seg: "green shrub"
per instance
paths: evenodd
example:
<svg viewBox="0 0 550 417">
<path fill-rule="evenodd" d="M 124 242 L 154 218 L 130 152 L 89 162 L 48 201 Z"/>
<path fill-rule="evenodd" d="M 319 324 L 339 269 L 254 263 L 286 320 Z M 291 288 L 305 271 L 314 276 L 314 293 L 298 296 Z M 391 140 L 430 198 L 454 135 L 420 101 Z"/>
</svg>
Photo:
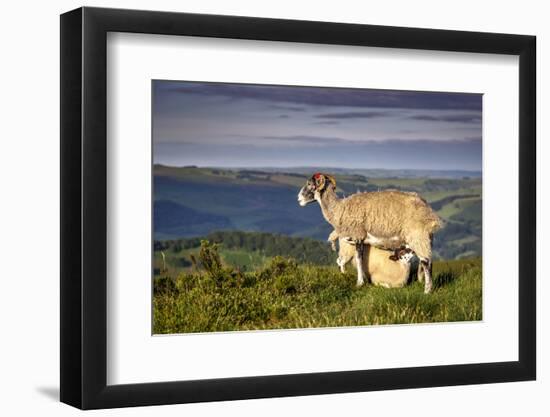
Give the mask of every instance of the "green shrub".
<svg viewBox="0 0 550 417">
<path fill-rule="evenodd" d="M 296 273 L 298 266 L 295 260 L 291 258 L 286 259 L 280 256 L 275 256 L 277 257 L 272 258 L 265 268 L 259 273 L 259 280 L 268 280 L 276 278 L 281 275 L 287 273 Z"/>
<path fill-rule="evenodd" d="M 170 277 L 166 276 L 162 276 L 154 279 L 153 284 L 154 295 L 177 295 L 178 291 L 174 282 Z"/>
</svg>

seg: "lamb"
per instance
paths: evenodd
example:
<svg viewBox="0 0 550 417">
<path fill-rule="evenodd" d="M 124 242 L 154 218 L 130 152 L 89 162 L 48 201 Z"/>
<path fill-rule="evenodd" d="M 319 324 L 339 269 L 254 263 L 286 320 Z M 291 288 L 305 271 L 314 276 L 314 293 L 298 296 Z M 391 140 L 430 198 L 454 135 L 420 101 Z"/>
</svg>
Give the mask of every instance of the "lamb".
<svg viewBox="0 0 550 417">
<path fill-rule="evenodd" d="M 414 265 L 418 260 L 413 251 L 407 248 L 402 248 L 392 251 L 382 249 L 369 245 L 366 250 L 368 255 L 363 261 L 363 267 L 373 284 L 378 286 L 382 286 L 388 288 L 401 288 L 407 284 Z M 337 263 L 344 274 L 346 264 L 353 260 L 354 265 L 356 266 L 354 257 L 356 250 L 355 245 L 348 243 L 345 238 L 339 238 L 334 230 L 328 238 L 335 250 L 335 242 L 339 239 L 339 249 Z"/>
<path fill-rule="evenodd" d="M 364 284 L 365 273 L 363 268 L 364 260 L 365 245 L 380 246 L 380 241 L 385 242 L 395 241 L 398 245 L 406 244 L 419 257 L 421 268 L 424 273 L 424 293 L 430 293 L 433 287 L 431 274 L 432 254 L 431 246 L 434 233 L 441 227 L 441 221 L 425 200 L 415 193 L 392 190 L 357 193 L 342 199 L 336 195 L 336 181 L 331 175 L 316 173 L 307 181 L 298 194 L 298 202 L 302 207 L 314 201 L 319 203 L 323 216 L 334 228 L 338 236 L 345 237 L 356 246 L 355 260 L 358 272 L 357 286 Z"/>
</svg>

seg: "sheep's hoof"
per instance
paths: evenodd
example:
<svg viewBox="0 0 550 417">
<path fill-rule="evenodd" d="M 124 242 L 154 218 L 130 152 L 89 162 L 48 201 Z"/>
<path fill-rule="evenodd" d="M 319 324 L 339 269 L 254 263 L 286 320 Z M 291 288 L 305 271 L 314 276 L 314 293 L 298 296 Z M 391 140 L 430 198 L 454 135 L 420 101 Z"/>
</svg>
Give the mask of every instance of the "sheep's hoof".
<svg viewBox="0 0 550 417">
<path fill-rule="evenodd" d="M 425 285 L 424 292 L 424 294 L 429 294 L 431 293 L 433 288 L 432 287 L 431 282 L 429 285 Z"/>
<path fill-rule="evenodd" d="M 364 283 L 364 281 L 357 281 L 356 286 L 358 288 L 362 287 Z"/>
</svg>

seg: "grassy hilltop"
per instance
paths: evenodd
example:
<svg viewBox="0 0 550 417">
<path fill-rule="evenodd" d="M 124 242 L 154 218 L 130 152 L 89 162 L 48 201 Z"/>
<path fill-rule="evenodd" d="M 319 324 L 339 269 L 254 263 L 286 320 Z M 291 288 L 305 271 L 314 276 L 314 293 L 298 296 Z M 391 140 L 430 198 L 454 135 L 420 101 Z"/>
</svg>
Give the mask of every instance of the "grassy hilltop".
<svg viewBox="0 0 550 417">
<path fill-rule="evenodd" d="M 318 205 L 312 204 L 305 207 L 299 207 L 296 200 L 297 193 L 307 177 L 313 172 L 313 168 L 293 168 L 286 171 L 267 168 L 255 170 L 184 167 L 178 168 L 155 165 L 154 170 L 154 228 L 156 240 L 162 240 L 204 236 L 216 230 L 234 230 L 263 232 L 325 241 L 331 230 L 330 226 L 323 218 Z M 348 195 L 358 191 L 374 191 L 392 188 L 420 193 L 445 221 L 446 225 L 434 238 L 434 256 L 440 259 L 454 259 L 481 256 L 481 179 L 478 174 L 458 171 L 354 170 L 319 168 L 318 170 L 332 173 L 336 176 L 339 195 Z"/>
<path fill-rule="evenodd" d="M 434 263 L 434 292 L 429 295 L 423 294 L 423 285 L 417 282 L 402 289 L 387 289 L 366 285 L 360 288 L 355 287 L 356 274 L 350 266 L 347 274 L 341 274 L 335 265 L 329 266 L 301 263 L 291 258 L 273 257 L 263 267 L 249 271 L 234 267 L 221 259 L 216 245 L 204 241 L 192 258 L 194 266 L 186 270 L 159 271 L 154 281 L 153 314 L 153 333 L 158 334 L 221 331 L 323 327 L 481 320 L 482 316 L 482 284 L 481 259 L 438 261 Z"/>
</svg>

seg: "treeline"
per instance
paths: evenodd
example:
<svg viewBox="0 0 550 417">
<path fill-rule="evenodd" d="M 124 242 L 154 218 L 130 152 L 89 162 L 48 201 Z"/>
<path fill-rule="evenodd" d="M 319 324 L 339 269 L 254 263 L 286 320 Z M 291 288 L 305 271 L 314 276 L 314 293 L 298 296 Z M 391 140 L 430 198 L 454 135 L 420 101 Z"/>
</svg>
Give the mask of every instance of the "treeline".
<svg viewBox="0 0 550 417">
<path fill-rule="evenodd" d="M 333 265 L 337 255 L 332 252 L 328 243 L 314 239 L 259 232 L 227 231 L 217 231 L 200 237 L 186 238 L 171 240 L 154 241 L 154 250 L 172 253 L 177 257 L 182 250 L 200 248 L 202 240 L 220 244 L 222 249 L 234 249 L 249 252 L 257 252 L 267 257 L 282 256 L 288 258 L 293 258 L 300 262 L 321 265 Z M 473 225 L 448 222 L 445 227 L 436 234 L 433 244 L 437 259 L 454 259 L 463 253 L 473 253 L 477 256 L 481 256 L 481 240 L 456 244 L 452 242 L 479 233 Z M 177 266 L 190 266 L 190 261 L 182 257 Z"/>
<path fill-rule="evenodd" d="M 227 231 L 216 231 L 202 237 L 187 238 L 174 240 L 154 241 L 154 247 L 155 251 L 170 251 L 177 253 L 185 249 L 199 248 L 202 240 L 220 244 L 222 248 L 233 249 L 240 249 L 251 252 L 259 252 L 268 257 L 279 256 L 294 258 L 298 261 L 321 265 L 334 264 L 335 255 L 331 250 L 328 243 L 307 238 L 297 237 L 292 237 L 284 235 L 259 232 Z"/>
</svg>

